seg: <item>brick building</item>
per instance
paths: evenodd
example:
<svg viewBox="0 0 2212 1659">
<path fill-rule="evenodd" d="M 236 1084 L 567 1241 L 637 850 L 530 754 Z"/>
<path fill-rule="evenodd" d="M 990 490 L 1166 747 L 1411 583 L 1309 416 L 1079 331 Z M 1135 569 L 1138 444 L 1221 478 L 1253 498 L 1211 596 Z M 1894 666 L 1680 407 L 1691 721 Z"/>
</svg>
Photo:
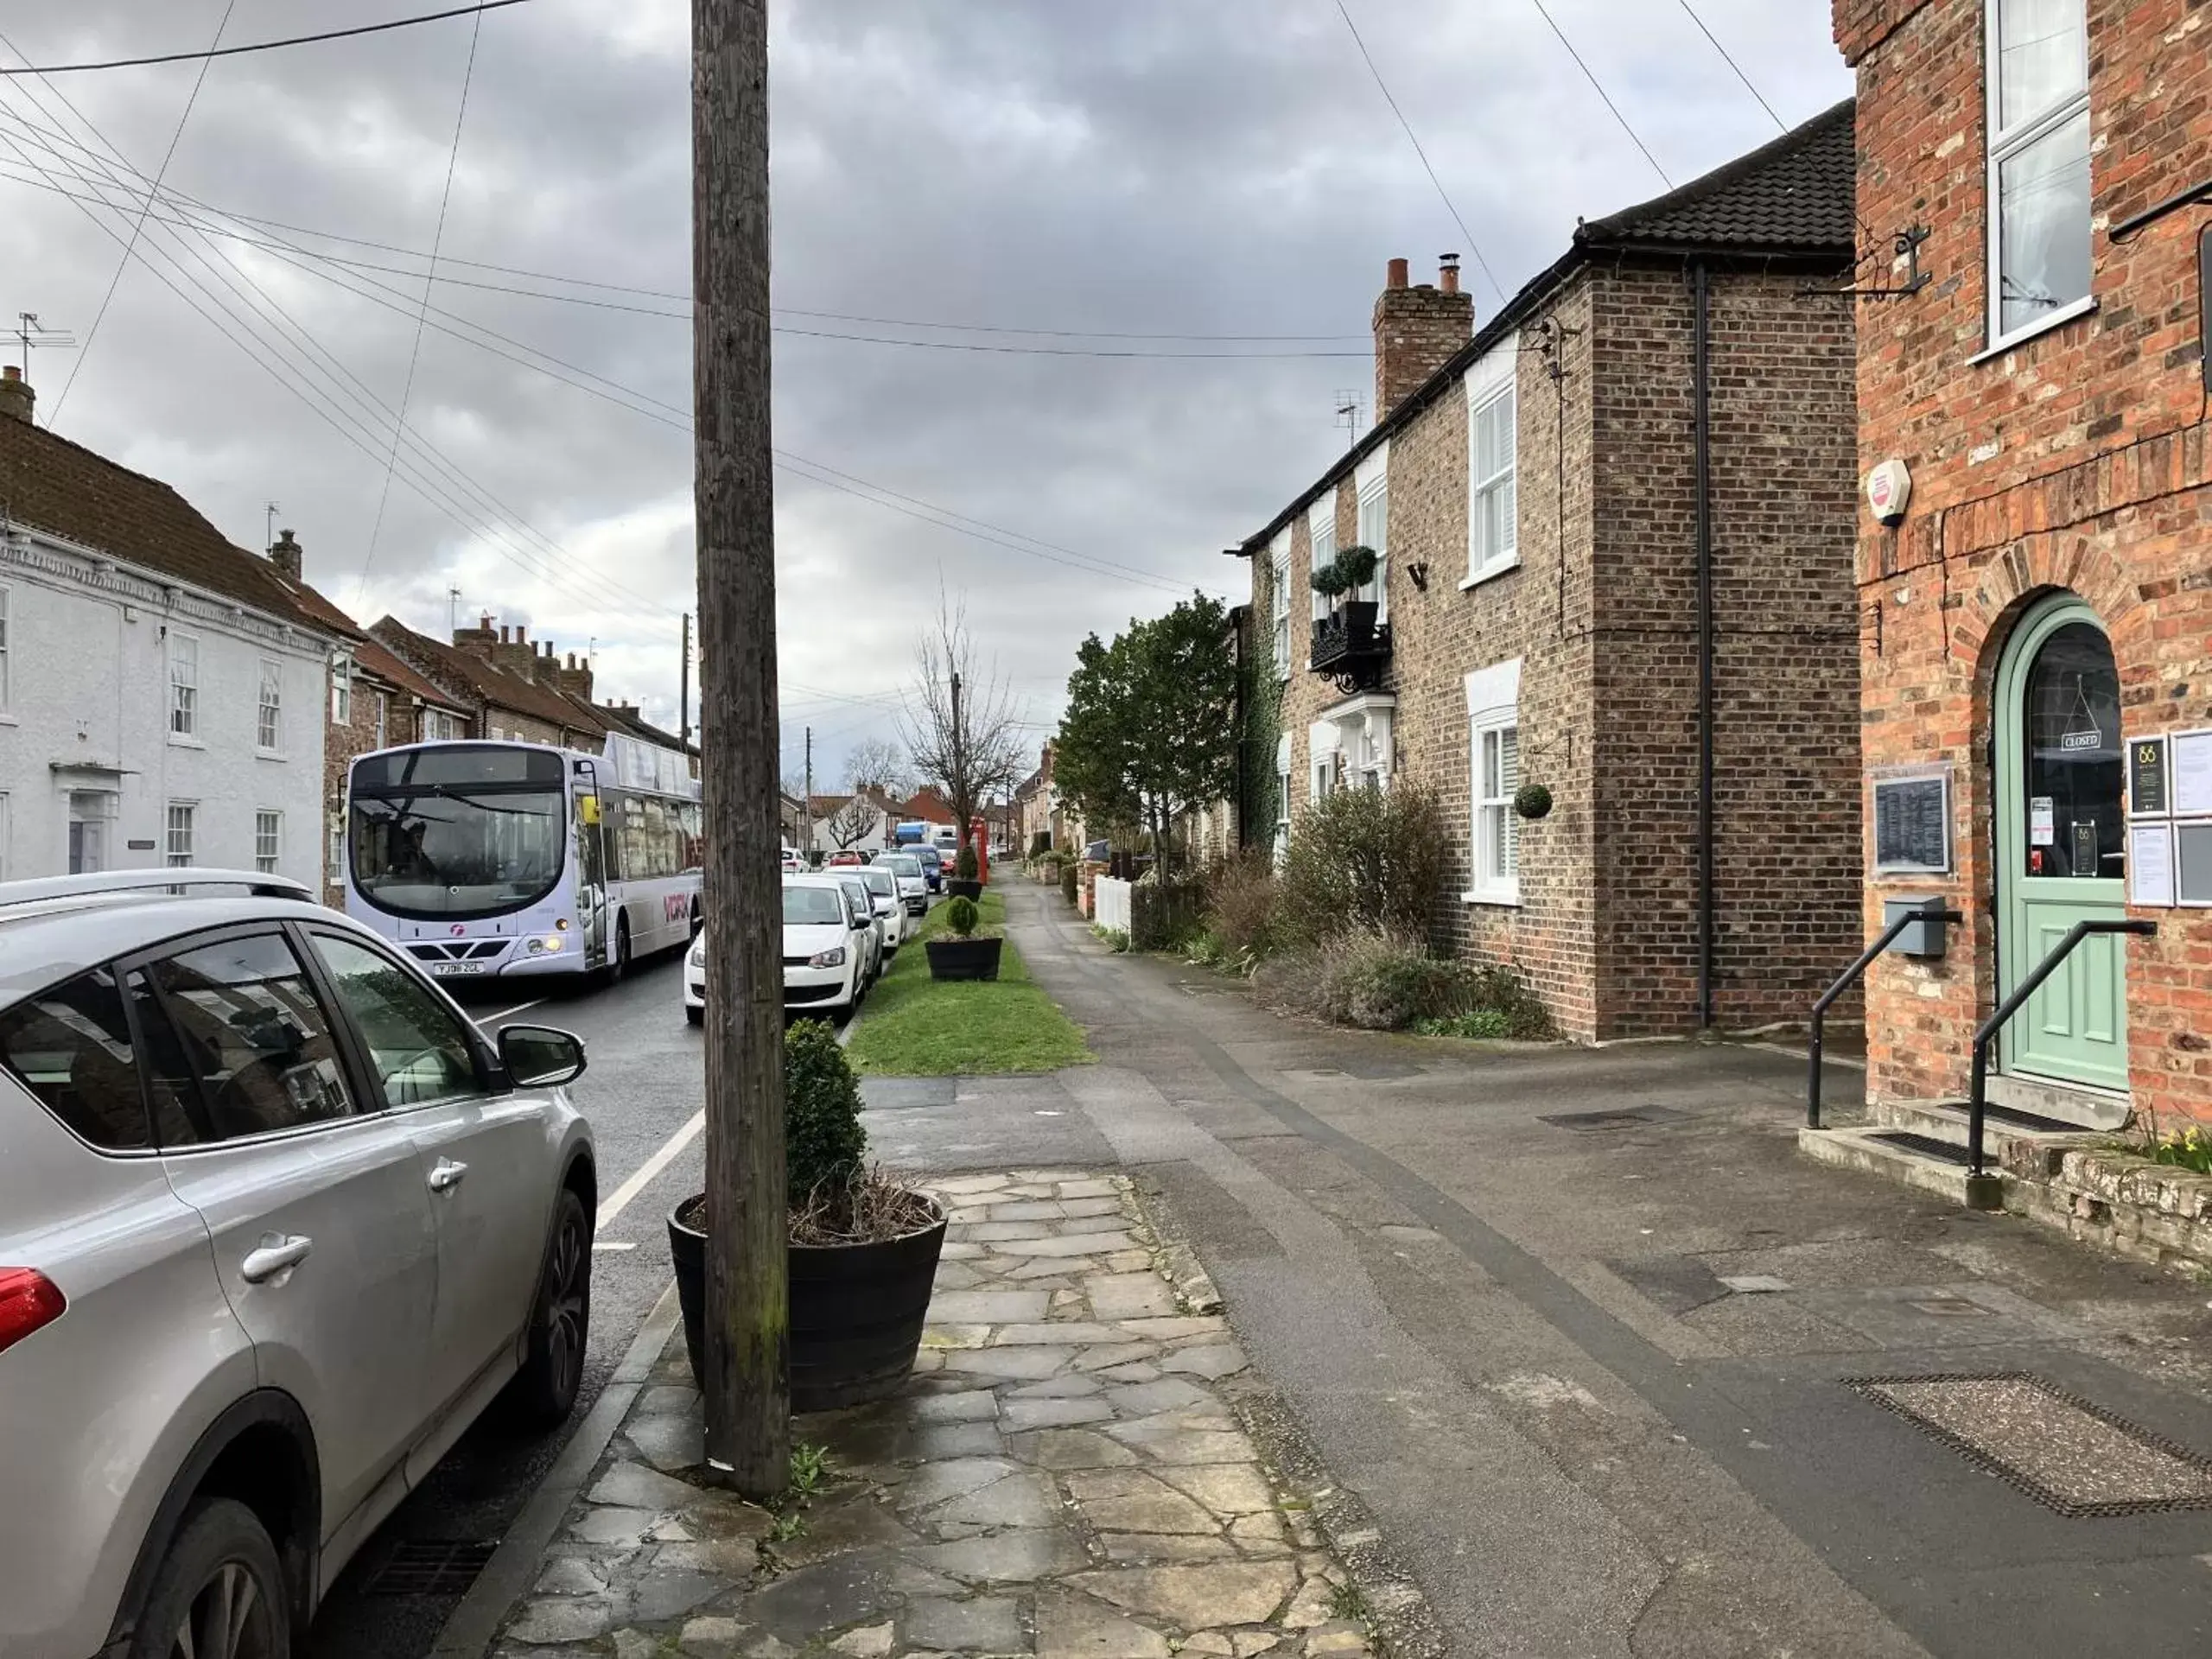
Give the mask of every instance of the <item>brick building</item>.
<svg viewBox="0 0 2212 1659">
<path fill-rule="evenodd" d="M 2135 1112 L 2212 1119 L 2212 923 L 2170 903 L 2212 901 L 2212 739 L 2182 734 L 2212 725 L 2212 525 L 2202 286 L 2212 244 L 2212 9 L 2191 0 L 1835 0 L 1834 35 L 1859 82 L 1858 214 L 1879 246 L 1906 251 L 1864 280 L 1904 292 L 1861 302 L 1858 455 L 1872 491 L 1910 485 L 1893 524 L 1860 508 L 1857 567 L 1869 862 L 1861 925 L 1872 938 L 1889 899 L 1940 896 L 1965 914 L 1941 961 L 1886 956 L 1869 976 L 1870 1098 L 1927 1103 L 1965 1092 L 1974 1030 L 2080 920 L 2149 919 L 2156 938 L 2091 937 L 2002 1033 L 1990 1098 L 2069 1122 L 2113 1126 Z M 2164 765 L 2130 806 L 2126 776 L 2139 753 Z"/>
<path fill-rule="evenodd" d="M 322 834 L 325 902 L 341 906 L 345 794 L 352 763 L 361 755 L 388 746 L 464 736 L 469 722 L 467 705 L 404 664 L 303 577 L 304 550 L 289 528 L 266 550 L 275 574 L 302 615 L 341 642 L 332 659 L 324 715 Z"/>
<path fill-rule="evenodd" d="M 601 751 L 611 723 L 608 713 L 591 702 L 593 676 L 588 662 L 580 663 L 573 652 L 562 659 L 549 642 L 531 642 L 525 626 L 496 626 L 487 613 L 476 627 L 455 629 L 451 645 L 416 632 L 389 615 L 371 626 L 369 634 L 410 668 L 468 709 L 472 736 L 551 743 L 593 753 Z"/>
<path fill-rule="evenodd" d="M 1410 286 L 1399 260 L 1375 308 L 1377 425 L 1239 550 L 1252 564 L 1252 643 L 1281 684 L 1275 823 L 1245 825 L 1248 842 L 1285 837 L 1300 807 L 1334 787 L 1422 785 L 1438 792 L 1452 831 L 1450 892 L 1440 895 L 1436 931 L 1464 956 L 1518 968 L 1567 1032 L 1587 1039 L 1802 1019 L 1818 986 L 1855 952 L 1859 837 L 1853 601 L 1853 301 L 1837 295 L 1853 259 L 1852 110 L 1848 103 L 1668 195 L 1580 226 L 1568 250 L 1478 328 L 1451 264 L 1433 285 Z M 1337 601 L 1315 592 L 1312 575 L 1355 543 L 1382 556 L 1374 577 Z M 1516 789 L 1532 782 L 1551 791 L 1547 817 L 1517 816 Z"/>
</svg>

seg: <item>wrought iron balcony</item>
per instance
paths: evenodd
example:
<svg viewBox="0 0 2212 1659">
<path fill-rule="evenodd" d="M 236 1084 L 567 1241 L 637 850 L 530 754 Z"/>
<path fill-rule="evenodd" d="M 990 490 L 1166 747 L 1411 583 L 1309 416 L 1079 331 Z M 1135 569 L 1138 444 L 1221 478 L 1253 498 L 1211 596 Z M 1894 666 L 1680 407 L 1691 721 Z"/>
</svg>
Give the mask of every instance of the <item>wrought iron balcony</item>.
<svg viewBox="0 0 2212 1659">
<path fill-rule="evenodd" d="M 1389 664 L 1392 647 L 1390 626 L 1376 620 L 1376 605 L 1371 601 L 1348 601 L 1312 624 L 1310 670 L 1330 677 L 1345 693 L 1376 688 Z"/>
</svg>

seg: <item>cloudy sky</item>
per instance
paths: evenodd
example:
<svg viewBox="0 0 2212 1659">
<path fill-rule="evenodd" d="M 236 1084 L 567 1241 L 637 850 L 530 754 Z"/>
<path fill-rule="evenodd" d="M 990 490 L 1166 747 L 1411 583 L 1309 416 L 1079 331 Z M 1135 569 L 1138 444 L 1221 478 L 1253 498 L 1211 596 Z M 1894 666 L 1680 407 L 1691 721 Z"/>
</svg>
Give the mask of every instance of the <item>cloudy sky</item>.
<svg viewBox="0 0 2212 1659">
<path fill-rule="evenodd" d="M 1343 446 L 1337 391 L 1373 397 L 1368 315 L 1389 257 L 1462 252 L 1480 314 L 1521 282 L 1560 251 L 1573 225 L 1664 188 L 1529 0 L 1345 0 L 1352 18 L 1475 240 L 1468 245 L 1370 75 L 1335 0 L 779 0 L 771 5 L 779 607 L 786 770 L 812 725 L 819 787 L 855 741 L 890 733 L 921 624 L 951 594 L 1042 737 L 1079 638 L 1166 608 L 1193 586 L 1241 594 L 1245 571 L 1219 551 L 1262 524 Z M 308 578 L 365 621 L 388 611 L 427 631 L 486 609 L 567 649 L 595 645 L 601 690 L 675 724 L 681 613 L 690 607 L 689 6 L 682 0 L 533 0 L 481 16 L 213 62 L 0 82 L 0 194 L 8 228 L 4 313 L 30 310 L 81 344 L 32 356 L 42 423 L 179 488 L 241 546 L 263 546 L 270 501 L 307 549 Z M 1773 136 L 1777 124 L 1676 0 L 1545 0 L 1551 14 L 1676 184 Z M 66 63 L 241 43 L 444 8 L 443 0 L 0 0 L 0 62 Z M 1766 103 L 1793 125 L 1850 92 L 1821 0 L 1692 0 Z M 164 193 L 109 298 L 135 219 L 122 186 L 164 172 Z M 424 315 L 423 257 L 435 239 L 444 257 Z"/>
</svg>

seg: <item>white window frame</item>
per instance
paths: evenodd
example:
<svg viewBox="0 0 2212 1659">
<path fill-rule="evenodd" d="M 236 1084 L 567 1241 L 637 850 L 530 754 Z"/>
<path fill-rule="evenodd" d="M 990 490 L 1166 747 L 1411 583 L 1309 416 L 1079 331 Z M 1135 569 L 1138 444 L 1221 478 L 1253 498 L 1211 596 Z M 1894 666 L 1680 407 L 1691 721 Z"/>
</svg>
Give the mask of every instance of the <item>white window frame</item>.
<svg viewBox="0 0 2212 1659">
<path fill-rule="evenodd" d="M 352 719 L 352 681 L 353 660 L 349 653 L 340 653 L 333 658 L 330 665 L 330 721 L 335 725 L 350 726 Z"/>
<path fill-rule="evenodd" d="M 256 869 L 264 874 L 276 874 L 282 853 L 282 836 L 283 813 L 276 809 L 257 808 L 255 814 L 253 854 Z"/>
<path fill-rule="evenodd" d="M 1510 907 L 1521 904 L 1518 820 L 1511 802 L 1519 779 L 1520 720 L 1518 696 L 1522 662 L 1516 658 L 1466 675 L 1465 683 L 1470 732 L 1470 888 L 1461 895 L 1464 902 Z M 1514 734 L 1516 762 L 1513 783 L 1497 794 L 1485 793 L 1484 750 L 1487 744 L 1510 732 Z M 1493 874 L 1501 836 L 1503 839 L 1505 874 Z"/>
<path fill-rule="evenodd" d="M 1274 657 L 1274 671 L 1278 680 L 1287 681 L 1291 675 L 1290 577 L 1291 532 L 1287 529 L 1279 534 L 1270 550 L 1271 613 Z"/>
<path fill-rule="evenodd" d="M 12 588 L 0 585 L 0 715 L 12 709 L 12 659 L 11 656 Z"/>
<path fill-rule="evenodd" d="M 1388 539 L 1389 445 L 1386 440 L 1363 459 L 1355 470 L 1356 531 L 1357 543 L 1370 547 L 1377 557 L 1374 577 L 1351 596 L 1376 602 L 1377 625 L 1389 621 L 1389 559 Z"/>
<path fill-rule="evenodd" d="M 333 883 L 342 883 L 344 879 L 345 853 L 345 816 L 342 810 L 332 814 L 327 826 L 327 880 Z"/>
<path fill-rule="evenodd" d="M 1291 733 L 1286 731 L 1280 734 L 1274 760 L 1278 794 L 1273 856 L 1275 864 L 1279 868 L 1287 856 L 1293 819 L 1292 788 L 1294 780 Z"/>
<path fill-rule="evenodd" d="M 1518 334 L 1507 334 L 1464 374 L 1463 387 L 1467 406 L 1467 524 L 1468 573 L 1459 585 L 1463 591 L 1519 567 L 1517 512 L 1518 408 L 1517 397 Z M 1478 472 L 1481 417 L 1510 398 L 1513 408 L 1510 455 L 1505 467 L 1485 474 Z M 1516 512 L 1508 518 L 1508 543 L 1498 549 L 1485 545 L 1484 499 L 1503 487 L 1514 490 Z"/>
<path fill-rule="evenodd" d="M 375 703 L 374 741 L 376 748 L 380 749 L 389 746 L 388 738 L 390 708 L 390 697 L 388 693 L 379 690 L 374 693 Z"/>
<path fill-rule="evenodd" d="M 172 632 L 168 642 L 168 740 L 171 743 L 198 747 L 200 743 L 199 725 L 200 642 L 197 636 Z"/>
<path fill-rule="evenodd" d="M 1333 561 L 1337 550 L 1336 531 L 1336 492 L 1332 484 L 1322 499 L 1308 510 L 1307 521 L 1309 542 L 1309 573 L 1318 572 Z M 1326 616 L 1333 607 L 1326 595 L 1312 588 L 1309 574 L 1309 591 L 1312 620 L 1318 621 Z"/>
<path fill-rule="evenodd" d="M 283 666 L 275 659 L 261 658 L 258 664 L 259 678 L 257 709 L 256 752 L 264 756 L 281 757 L 284 752 L 284 733 L 282 696 Z"/>
<path fill-rule="evenodd" d="M 163 860 L 165 868 L 189 868 L 196 856 L 196 801 L 170 800 L 166 804 L 164 822 Z"/>
<path fill-rule="evenodd" d="M 2090 219 L 2083 228 L 2091 247 L 2091 290 L 2007 333 L 2002 323 L 2002 206 L 2000 188 L 2001 167 L 2089 109 L 2087 3 L 2083 1 L 2083 62 L 2079 89 L 2005 130 L 2001 126 L 2001 0 L 1984 0 L 1985 43 L 1986 194 L 1985 207 L 1986 347 L 1974 360 L 2000 353 L 2025 340 L 2060 326 L 2094 308 L 2094 201 L 2093 189 L 2088 199 Z M 2084 162 L 2094 172 L 2095 135 L 2090 131 Z"/>
</svg>

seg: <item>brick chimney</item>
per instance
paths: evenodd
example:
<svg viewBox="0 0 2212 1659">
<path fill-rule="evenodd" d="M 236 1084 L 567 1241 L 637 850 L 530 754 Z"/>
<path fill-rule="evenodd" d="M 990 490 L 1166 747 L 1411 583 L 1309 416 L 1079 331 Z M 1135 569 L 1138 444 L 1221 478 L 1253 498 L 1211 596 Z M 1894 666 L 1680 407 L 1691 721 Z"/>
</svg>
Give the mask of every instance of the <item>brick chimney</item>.
<svg viewBox="0 0 2212 1659">
<path fill-rule="evenodd" d="M 592 700 L 594 677 L 588 659 L 580 662 L 576 653 L 570 652 L 566 654 L 565 664 L 548 663 L 549 678 L 558 689 L 588 702 Z"/>
<path fill-rule="evenodd" d="M 296 540 L 294 530 L 287 528 L 280 531 L 277 541 L 267 550 L 269 559 L 282 575 L 296 583 L 302 580 L 302 549 Z"/>
<path fill-rule="evenodd" d="M 454 628 L 451 640 L 454 647 L 486 662 L 492 661 L 492 652 L 499 639 L 499 631 L 494 628 L 491 613 L 483 613 L 476 628 Z"/>
<path fill-rule="evenodd" d="M 1473 320 L 1472 296 L 1460 290 L 1457 254 L 1442 256 L 1438 283 L 1409 286 L 1408 260 L 1395 257 L 1389 262 L 1386 285 L 1373 308 L 1376 373 L 1375 417 L 1379 423 L 1408 395 L 1420 387 L 1472 335 Z"/>
<path fill-rule="evenodd" d="M 33 387 L 23 378 L 21 369 L 15 365 L 0 366 L 0 416 L 32 423 L 35 396 Z"/>
</svg>

